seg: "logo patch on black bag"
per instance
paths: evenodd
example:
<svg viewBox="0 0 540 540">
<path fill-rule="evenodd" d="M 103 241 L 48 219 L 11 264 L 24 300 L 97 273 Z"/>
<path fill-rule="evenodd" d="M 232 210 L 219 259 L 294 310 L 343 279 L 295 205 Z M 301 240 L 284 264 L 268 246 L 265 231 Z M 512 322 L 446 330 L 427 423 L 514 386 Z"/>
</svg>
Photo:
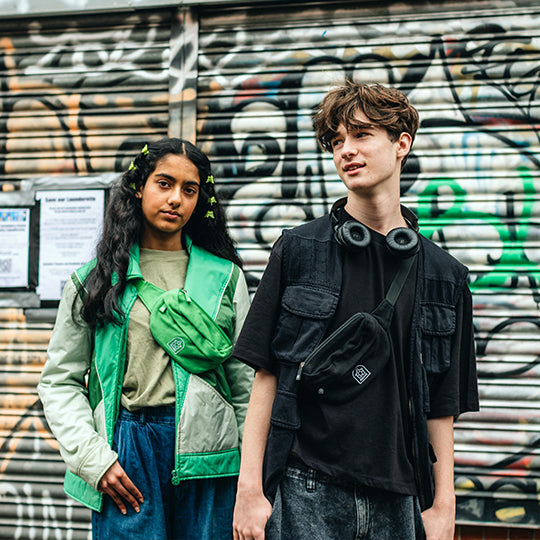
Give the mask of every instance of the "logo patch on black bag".
<svg viewBox="0 0 540 540">
<path fill-rule="evenodd" d="M 366 380 L 371 374 L 371 372 L 363 365 L 357 365 L 352 371 L 352 375 L 355 380 L 360 384 L 364 383 Z"/>
</svg>

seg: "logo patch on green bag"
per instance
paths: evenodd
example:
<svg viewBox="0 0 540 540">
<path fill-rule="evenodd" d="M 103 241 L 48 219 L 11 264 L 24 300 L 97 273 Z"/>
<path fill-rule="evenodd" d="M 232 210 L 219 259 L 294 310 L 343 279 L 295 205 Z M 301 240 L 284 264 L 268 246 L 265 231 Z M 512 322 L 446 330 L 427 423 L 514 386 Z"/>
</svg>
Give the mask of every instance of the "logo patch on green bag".
<svg viewBox="0 0 540 540">
<path fill-rule="evenodd" d="M 185 344 L 184 340 L 180 337 L 175 337 L 168 342 L 167 345 L 174 354 L 176 354 L 182 350 L 185 346 Z"/>
</svg>

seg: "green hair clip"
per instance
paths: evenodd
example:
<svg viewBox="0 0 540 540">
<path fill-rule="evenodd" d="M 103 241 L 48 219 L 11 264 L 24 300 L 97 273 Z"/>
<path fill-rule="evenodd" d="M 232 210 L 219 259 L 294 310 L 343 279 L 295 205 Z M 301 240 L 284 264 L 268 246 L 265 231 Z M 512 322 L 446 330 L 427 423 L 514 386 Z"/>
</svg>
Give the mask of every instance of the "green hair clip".
<svg viewBox="0 0 540 540">
<path fill-rule="evenodd" d="M 145 145 L 141 151 L 142 154 L 146 156 L 149 153 L 148 146 L 146 143 Z"/>
<path fill-rule="evenodd" d="M 208 199 L 208 204 L 212 205 L 217 204 L 217 201 L 215 197 L 213 196 Z"/>
<path fill-rule="evenodd" d="M 210 211 L 207 211 L 204 217 L 207 218 L 211 219 L 215 219 L 215 216 L 213 211 L 209 210 Z"/>
<path fill-rule="evenodd" d="M 131 182 L 129 185 L 130 188 L 135 191 L 136 190 L 136 186 L 135 182 Z"/>
<path fill-rule="evenodd" d="M 136 169 L 136 167 L 133 161 L 132 160 L 129 166 L 128 171 L 131 171 Z"/>
<path fill-rule="evenodd" d="M 207 178 L 206 183 L 210 183 L 214 184 L 214 179 L 213 175 L 209 175 Z"/>
</svg>

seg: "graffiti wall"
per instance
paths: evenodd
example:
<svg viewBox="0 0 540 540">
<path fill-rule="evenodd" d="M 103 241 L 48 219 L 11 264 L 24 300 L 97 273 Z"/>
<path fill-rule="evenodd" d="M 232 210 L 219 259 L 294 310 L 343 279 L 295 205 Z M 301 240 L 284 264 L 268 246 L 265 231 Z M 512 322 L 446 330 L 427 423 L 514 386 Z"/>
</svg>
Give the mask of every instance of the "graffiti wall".
<svg viewBox="0 0 540 540">
<path fill-rule="evenodd" d="M 18 21 L 15 30 L 13 21 L 0 19 L 0 62 L 1 84 L 0 101 L 2 124 L 0 134 L 0 180 L 5 189 L 17 188 L 17 181 L 25 178 L 50 175 L 93 174 L 121 170 L 124 158 L 147 136 L 168 133 L 170 13 L 152 12 L 134 15 L 115 16 L 107 15 L 107 23 L 98 16 L 88 16 L 74 20 L 61 18 Z"/>
<path fill-rule="evenodd" d="M 249 8 L 230 7 L 173 11 L 148 10 L 131 13 L 62 18 L 0 20 L 0 186 L 0 201 L 17 201 L 25 182 L 42 177 L 54 179 L 100 177 L 124 169 L 142 141 L 168 133 L 196 139 L 214 162 L 214 176 L 226 201 L 231 229 L 244 261 L 252 291 L 256 288 L 273 243 L 283 229 L 323 215 L 344 191 L 329 157 L 317 147 L 311 125 L 311 112 L 329 88 L 349 77 L 362 82 L 375 80 L 402 88 L 420 112 L 422 124 L 402 181 L 403 201 L 419 214 L 422 231 L 470 267 L 474 304 L 482 412 L 460 417 L 456 424 L 456 487 L 459 495 L 458 522 L 536 527 L 540 525 L 540 383 L 539 267 L 540 249 L 540 9 L 529 1 L 469 2 L 433 2 L 335 3 Z M 34 292 L 29 297 L 0 290 L 0 538 L 89 538 L 89 512 L 64 495 L 61 484 L 64 468 L 35 392 L 55 314 L 54 306 L 44 305 Z"/>
<path fill-rule="evenodd" d="M 540 363 L 539 282 L 540 98 L 540 10 L 515 3 L 503 9 L 469 12 L 465 5 L 446 4 L 451 11 L 428 11 L 420 6 L 396 4 L 380 8 L 278 13 L 266 11 L 254 15 L 218 13 L 201 22 L 199 76 L 200 142 L 217 165 L 217 177 L 225 178 L 230 218 L 254 287 L 259 279 L 272 244 L 283 229 L 322 215 L 344 191 L 330 158 L 316 146 L 309 115 L 330 86 L 350 78 L 359 81 L 380 81 L 402 89 L 421 113 L 421 127 L 402 181 L 402 200 L 419 214 L 422 231 L 471 268 L 470 286 L 473 290 L 482 412 L 461 417 L 456 424 L 456 486 L 459 496 L 458 521 L 540 525 L 539 386 Z"/>
<path fill-rule="evenodd" d="M 97 182 L 126 167 L 135 150 L 139 151 L 147 138 L 165 135 L 169 128 L 170 41 L 172 33 L 178 37 L 174 13 L 155 11 L 131 14 L 42 19 L 0 20 L 0 116 L 1 120 L 0 139 L 0 202 L 2 206 L 19 205 L 19 195 L 29 196 L 23 185 L 39 178 L 41 189 L 47 189 L 53 178 L 55 190 L 66 186 L 83 188 L 93 176 Z M 90 512 L 64 495 L 62 485 L 65 468 L 44 418 L 36 389 L 55 315 L 54 307 L 44 307 L 36 293 L 0 290 L 0 538 L 35 538 L 76 539 L 89 537 Z M 1 259 L 0 274 L 11 261 Z M 73 176 L 80 178 L 80 186 L 73 184 Z"/>
</svg>

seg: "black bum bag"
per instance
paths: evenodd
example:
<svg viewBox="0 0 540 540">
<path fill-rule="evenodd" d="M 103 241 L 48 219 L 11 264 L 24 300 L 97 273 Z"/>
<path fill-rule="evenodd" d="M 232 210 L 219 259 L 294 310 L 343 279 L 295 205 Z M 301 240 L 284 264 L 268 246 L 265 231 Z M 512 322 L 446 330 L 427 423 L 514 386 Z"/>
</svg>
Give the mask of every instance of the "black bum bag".
<svg viewBox="0 0 540 540">
<path fill-rule="evenodd" d="M 388 331 L 392 319 L 394 307 L 416 257 L 411 257 L 401 261 L 395 277 L 385 297 L 372 313 L 362 312 L 354 314 L 321 343 L 299 366 L 297 380 L 301 380 L 307 389 L 317 392 L 319 399 L 337 404 L 347 402 L 360 392 L 382 371 L 392 354 L 392 347 Z"/>
</svg>

